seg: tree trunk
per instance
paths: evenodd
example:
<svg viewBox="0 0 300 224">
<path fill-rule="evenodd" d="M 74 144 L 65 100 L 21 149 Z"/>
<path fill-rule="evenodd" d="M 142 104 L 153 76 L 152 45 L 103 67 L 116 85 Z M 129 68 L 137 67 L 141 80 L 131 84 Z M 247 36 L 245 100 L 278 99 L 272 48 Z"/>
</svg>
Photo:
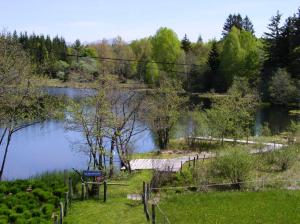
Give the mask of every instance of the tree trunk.
<svg viewBox="0 0 300 224">
<path fill-rule="evenodd" d="M 111 140 L 111 147 L 110 151 L 109 164 L 110 168 L 109 173 L 109 177 L 112 177 L 113 175 L 113 152 L 115 144 L 115 137 L 113 136 Z"/>
<path fill-rule="evenodd" d="M 6 161 L 6 159 L 8 151 L 9 146 L 12 136 L 12 130 L 10 129 L 8 133 L 6 145 L 5 150 L 4 156 L 2 162 L 0 173 L 0 182 L 2 179 L 3 174 Z"/>
</svg>

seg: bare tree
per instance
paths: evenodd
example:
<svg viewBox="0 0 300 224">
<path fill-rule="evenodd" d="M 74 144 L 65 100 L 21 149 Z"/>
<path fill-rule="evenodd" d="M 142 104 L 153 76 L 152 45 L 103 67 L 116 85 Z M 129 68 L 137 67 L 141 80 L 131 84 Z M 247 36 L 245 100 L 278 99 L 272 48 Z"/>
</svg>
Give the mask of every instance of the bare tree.
<svg viewBox="0 0 300 224">
<path fill-rule="evenodd" d="M 161 86 L 153 90 L 148 98 L 148 102 L 146 110 L 147 112 L 147 119 L 150 125 L 158 140 L 158 144 L 160 149 L 166 149 L 168 145 L 170 137 L 171 132 L 179 117 L 181 112 L 185 108 L 187 100 L 186 97 L 182 96 L 182 90 L 179 85 L 169 80 L 165 80 L 159 85 Z"/>
<path fill-rule="evenodd" d="M 139 134 L 147 129 L 144 124 L 139 121 L 140 113 L 141 106 L 146 95 L 130 90 L 125 91 L 115 90 L 113 94 L 111 102 L 111 106 L 112 112 L 114 116 L 114 122 L 112 122 L 113 126 L 111 127 L 112 131 L 112 135 L 111 137 L 112 143 L 115 147 L 121 161 L 121 165 L 125 167 L 131 173 L 130 160 L 130 155 L 132 151 L 130 149 L 130 144 L 134 136 Z M 113 170 L 110 171 L 113 172 Z"/>
<path fill-rule="evenodd" d="M 101 88 L 96 89 L 94 95 L 87 96 L 84 100 L 80 102 L 70 101 L 68 108 L 69 115 L 66 120 L 66 124 L 67 129 L 80 132 L 84 138 L 84 143 L 76 145 L 80 147 L 83 145 L 83 149 L 89 156 L 88 170 L 91 166 L 95 169 L 104 170 L 106 169 L 105 160 L 106 153 L 104 145 L 104 140 L 109 134 L 107 128 L 109 127 L 112 120 L 112 115 L 111 115 L 106 93 L 109 87 L 108 83 L 102 83 Z"/>
<path fill-rule="evenodd" d="M 0 180 L 2 179 L 9 147 L 12 140 L 13 134 L 27 127 L 35 124 L 45 119 L 45 103 L 43 98 L 34 84 L 34 81 L 31 77 L 31 64 L 28 58 L 29 58 L 22 48 L 15 40 L 4 33 L 0 34 L 0 113 L 0 122 L 1 128 L 0 149 L 4 149 L 0 172 Z"/>
</svg>

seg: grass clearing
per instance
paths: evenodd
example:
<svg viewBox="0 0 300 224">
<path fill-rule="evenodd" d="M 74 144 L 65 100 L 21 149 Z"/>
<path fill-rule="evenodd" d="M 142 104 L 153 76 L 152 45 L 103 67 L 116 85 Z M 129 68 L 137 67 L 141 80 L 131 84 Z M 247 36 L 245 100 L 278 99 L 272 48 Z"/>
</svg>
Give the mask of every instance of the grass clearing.
<svg viewBox="0 0 300 224">
<path fill-rule="evenodd" d="M 141 193 L 142 189 L 142 182 L 145 181 L 149 182 L 152 176 L 152 171 L 144 171 L 142 172 L 136 172 L 130 175 L 129 174 L 125 174 L 114 179 L 108 182 L 115 183 L 119 183 L 128 184 L 128 186 L 120 186 L 108 185 L 108 191 L 107 202 L 103 203 L 101 199 L 100 201 L 91 199 L 83 201 L 74 201 L 71 208 L 69 213 L 65 220 L 65 223 L 88 224 L 92 223 L 95 224 L 102 224 L 110 223 L 114 224 L 123 223 L 147 223 L 145 216 L 143 212 L 143 207 L 140 201 L 132 201 L 127 199 L 127 194 L 136 194 Z"/>
<path fill-rule="evenodd" d="M 160 204 L 161 209 L 165 212 L 171 223 L 182 224 L 188 223 L 190 224 L 197 223 L 214 223 L 243 224 L 261 223 L 265 224 L 284 223 L 299 223 L 300 217 L 300 191 L 295 191 L 279 190 L 277 191 L 245 192 L 218 192 L 202 193 L 170 194 L 163 199 Z"/>
</svg>

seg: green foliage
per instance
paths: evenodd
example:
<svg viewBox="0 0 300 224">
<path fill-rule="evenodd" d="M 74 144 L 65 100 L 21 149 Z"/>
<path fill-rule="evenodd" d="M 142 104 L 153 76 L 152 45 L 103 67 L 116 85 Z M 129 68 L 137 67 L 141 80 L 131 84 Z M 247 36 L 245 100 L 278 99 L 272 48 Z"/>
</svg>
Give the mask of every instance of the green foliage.
<svg viewBox="0 0 300 224">
<path fill-rule="evenodd" d="M 172 63 L 176 63 L 180 56 L 182 52 L 181 51 L 180 42 L 176 34 L 173 30 L 166 28 L 160 28 L 153 37 L 152 40 L 152 59 L 155 61 L 159 62 Z M 174 70 L 175 66 L 172 64 L 160 64 L 159 66 L 163 71 L 168 72 Z"/>
<path fill-rule="evenodd" d="M 279 104 L 286 105 L 292 102 L 296 101 L 296 100 L 299 95 L 299 91 L 291 78 L 290 74 L 285 70 L 283 69 L 278 69 L 277 71 L 270 81 L 269 90 L 272 102 L 275 104 Z"/>
<path fill-rule="evenodd" d="M 275 169 L 282 171 L 286 171 L 288 169 L 297 161 L 297 157 L 299 149 L 298 150 L 297 146 L 290 146 L 269 153 L 264 156 L 265 160 L 269 165 L 273 165 Z"/>
<path fill-rule="evenodd" d="M 261 135 L 264 136 L 271 136 L 272 135 L 270 127 L 269 128 L 269 123 L 268 122 L 264 122 L 261 129 Z"/>
<path fill-rule="evenodd" d="M 220 63 L 219 72 L 224 75 L 226 82 L 227 88 L 232 84 L 234 77 L 245 77 L 251 81 L 255 81 L 258 77 L 262 65 L 262 61 L 261 42 L 254 37 L 251 33 L 243 30 L 238 30 L 237 28 L 233 27 L 229 34 L 227 35 L 225 39 L 223 51 L 220 56 Z"/>
<path fill-rule="evenodd" d="M 246 181 L 249 176 L 250 172 L 252 168 L 252 159 L 250 154 L 242 149 L 238 148 L 234 148 L 227 151 L 223 154 L 219 156 L 213 161 L 211 169 L 212 174 L 215 176 L 227 179 L 228 180 L 238 188 L 243 184 L 239 183 L 242 182 Z"/>
<path fill-rule="evenodd" d="M 250 134 L 250 128 L 252 123 L 254 119 L 253 114 L 255 110 L 257 101 L 254 95 L 248 92 L 243 92 L 247 89 L 246 85 L 243 90 L 244 91 L 240 91 L 240 84 L 236 84 L 236 87 L 230 89 L 228 95 L 214 100 L 211 109 L 205 109 L 206 116 L 205 120 L 209 123 L 205 126 L 208 127 L 209 133 L 212 136 L 219 136 L 222 140 L 226 136 L 232 137 L 235 139 L 246 136 L 248 137 Z"/>
<path fill-rule="evenodd" d="M 159 82 L 160 72 L 157 64 L 153 62 L 149 62 L 151 63 L 147 63 L 146 70 L 145 81 L 147 84 L 158 85 Z"/>
<path fill-rule="evenodd" d="M 64 173 L 47 173 L 46 175 L 42 175 L 32 179 L 28 180 L 19 180 L 7 182 L 4 181 L 0 182 L 0 186 L 2 189 L 6 189 L 0 198 L 0 224 L 2 220 L 8 220 L 12 223 L 47 223 L 51 220 L 52 212 L 58 212 L 59 197 L 55 196 L 55 192 L 62 191 L 66 192 L 68 190 L 64 185 Z M 33 191 L 28 191 L 29 187 Z M 77 184 L 74 181 L 73 184 Z"/>
<path fill-rule="evenodd" d="M 156 136 L 158 141 L 158 145 L 160 149 L 166 149 L 168 145 L 170 137 L 171 131 L 173 130 L 174 126 L 178 119 L 181 111 L 185 110 L 187 100 L 185 96 L 180 96 L 178 93 L 182 90 L 178 84 L 169 80 L 165 80 L 161 82 L 159 87 L 155 88 L 148 98 L 148 106 L 147 104 L 148 110 L 147 119 L 152 129 Z"/>
</svg>

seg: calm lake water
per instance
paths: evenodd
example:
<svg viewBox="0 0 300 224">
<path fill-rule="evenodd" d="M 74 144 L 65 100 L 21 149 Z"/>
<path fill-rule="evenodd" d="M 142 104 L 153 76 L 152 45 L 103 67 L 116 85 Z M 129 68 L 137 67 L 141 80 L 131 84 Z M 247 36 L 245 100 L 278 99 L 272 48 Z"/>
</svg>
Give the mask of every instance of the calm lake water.
<svg viewBox="0 0 300 224">
<path fill-rule="evenodd" d="M 64 121 L 51 120 L 46 121 L 46 122 L 32 126 L 18 132 L 14 136 L 8 153 L 4 176 L 5 179 L 27 178 L 34 175 L 48 171 L 68 169 L 75 168 L 79 169 L 86 168 L 87 163 L 87 159 L 86 155 L 74 148 L 72 143 L 82 139 L 80 133 L 72 131 L 66 131 L 64 125 Z M 269 122 L 272 133 L 277 133 L 284 130 L 287 126 L 292 118 L 288 113 L 288 109 L 277 107 L 264 107 L 257 109 L 255 129 L 257 131 L 263 122 Z M 146 152 L 155 150 L 156 148 L 153 136 L 150 129 L 134 137 L 133 144 L 135 152 Z M 88 94 L 92 94 L 92 90 L 87 90 L 67 88 L 50 88 L 46 90 L 49 94 L 56 95 L 64 95 L 73 98 L 82 98 Z M 176 136 L 182 136 L 185 126 L 189 125 L 189 118 L 183 118 L 178 122 Z"/>
</svg>

